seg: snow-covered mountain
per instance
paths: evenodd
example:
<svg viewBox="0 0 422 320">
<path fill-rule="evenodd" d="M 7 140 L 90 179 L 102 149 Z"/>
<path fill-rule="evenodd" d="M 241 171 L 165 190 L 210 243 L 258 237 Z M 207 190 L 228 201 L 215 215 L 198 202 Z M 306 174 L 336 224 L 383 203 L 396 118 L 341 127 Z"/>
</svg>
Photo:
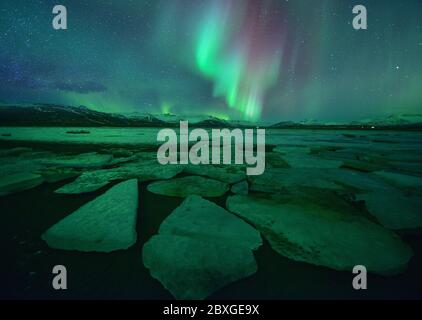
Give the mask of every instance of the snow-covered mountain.
<svg viewBox="0 0 422 320">
<path fill-rule="evenodd" d="M 269 127 L 272 128 L 293 128 L 316 129 L 386 129 L 384 130 L 392 129 L 422 130 L 422 114 L 400 114 L 396 115 L 391 115 L 384 118 L 376 119 L 366 119 L 361 121 L 345 122 L 319 122 L 315 120 L 306 120 L 297 122 L 289 121 L 279 122 Z"/>
<path fill-rule="evenodd" d="M 155 114 L 141 113 L 136 112 L 132 113 L 128 113 L 123 115 L 133 119 L 143 119 L 151 117 L 158 119 L 172 126 L 179 126 L 180 121 L 189 121 L 189 126 L 198 127 L 248 127 L 265 126 L 265 123 L 253 123 L 248 121 L 240 120 L 229 120 L 221 119 L 217 117 L 210 115 L 178 115 L 169 113 L 161 114 Z"/>
<path fill-rule="evenodd" d="M 156 114 L 144 113 L 134 112 L 132 113 L 124 113 L 123 115 L 130 118 L 135 119 L 155 118 L 167 123 L 171 123 L 178 124 L 182 121 L 189 121 L 190 124 L 196 124 L 207 121 L 225 121 L 214 116 L 204 115 L 178 115 L 169 113 L 161 114 Z"/>
<path fill-rule="evenodd" d="M 50 104 L 0 104 L 0 126 L 47 126 L 82 127 L 178 127 L 181 120 L 189 121 L 189 126 L 193 127 L 214 128 L 252 128 L 256 127 L 277 128 L 330 129 L 397 129 L 422 130 L 422 114 L 398 114 L 379 119 L 369 119 L 361 121 L 348 123 L 325 123 L 314 120 L 306 120 L 298 122 L 290 121 L 280 122 L 272 125 L 264 122 L 256 123 L 239 120 L 225 120 L 211 115 L 184 115 L 166 114 L 132 113 L 120 114 L 95 111 L 83 106 L 76 107 Z"/>
<path fill-rule="evenodd" d="M 126 117 L 122 115 L 95 111 L 83 106 L 76 107 L 50 104 L 9 105 L 0 105 L 0 126 L 51 126 L 82 127 L 98 127 L 102 126 L 119 127 L 136 127 L 140 126 L 149 127 L 155 127 L 167 125 L 166 123 L 158 119 L 152 117 L 143 119 L 134 119 Z"/>
<path fill-rule="evenodd" d="M 127 113 L 126 114 L 108 113 L 96 111 L 83 106 L 76 107 L 51 104 L 23 104 L 16 105 L 4 104 L 0 104 L 0 126 L 37 126 L 90 127 L 178 127 L 181 120 L 188 120 L 191 127 L 213 127 L 217 128 L 226 127 L 233 127 L 233 125 L 243 126 L 252 125 L 244 123 L 227 121 L 216 117 L 204 115 L 188 116 L 181 116 L 170 114 Z"/>
<path fill-rule="evenodd" d="M 399 114 L 395 115 L 390 115 L 384 118 L 373 120 L 375 119 L 367 119 L 359 122 L 359 123 L 364 124 L 376 126 L 394 126 L 413 125 L 422 124 L 422 114 Z"/>
</svg>

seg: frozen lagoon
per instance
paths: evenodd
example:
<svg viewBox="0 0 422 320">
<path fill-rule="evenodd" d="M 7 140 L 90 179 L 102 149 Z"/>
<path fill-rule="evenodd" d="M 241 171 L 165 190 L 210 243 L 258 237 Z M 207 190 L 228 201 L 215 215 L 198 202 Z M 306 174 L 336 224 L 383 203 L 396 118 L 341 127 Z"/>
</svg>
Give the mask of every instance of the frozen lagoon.
<svg viewBox="0 0 422 320">
<path fill-rule="evenodd" d="M 47 297 L 52 295 L 48 287 L 52 266 L 62 262 L 75 272 L 75 290 L 68 293 L 69 297 L 95 297 L 170 298 L 169 294 L 160 283 L 152 278 L 141 259 L 142 248 L 158 231 L 161 224 L 185 199 L 150 193 L 147 188 L 153 181 L 199 175 L 233 185 L 241 181 L 247 181 L 250 196 L 266 198 L 281 194 L 294 201 L 296 211 L 304 202 L 346 214 L 361 217 L 395 234 L 402 239 L 403 256 L 398 258 L 397 267 L 409 259 L 408 246 L 414 253 L 402 274 L 386 277 L 370 274 L 369 283 L 371 290 L 365 293 L 365 297 L 421 297 L 420 279 L 422 244 L 420 233 L 421 215 L 420 204 L 422 171 L 422 133 L 416 132 L 301 130 L 267 130 L 267 169 L 263 176 L 249 179 L 235 168 L 221 166 L 205 168 L 179 167 L 159 172 L 155 158 L 157 129 L 107 128 L 81 128 L 86 134 L 69 134 L 70 128 L 0 128 L 0 146 L 1 180 L 16 173 L 38 174 L 44 177 L 45 183 L 0 197 L 0 204 L 3 217 L 1 239 L 8 264 L 2 265 L 2 283 L 6 283 L 0 294 L 6 297 Z M 50 249 L 40 236 L 49 228 L 110 189 L 114 184 L 136 177 L 139 182 L 139 201 L 136 244 L 127 250 L 104 254 Z M 273 248 L 263 232 L 264 245 L 254 253 L 258 267 L 256 274 L 227 285 L 213 294 L 210 298 L 361 298 L 362 294 L 354 291 L 351 285 L 352 273 L 318 266 L 316 260 L 306 259 L 309 263 L 304 263 L 278 253 L 284 251 L 279 242 Z M 207 199 L 227 210 L 226 199 L 234 194 L 228 191 L 223 196 Z M 62 188 L 74 190 L 89 190 L 70 194 L 54 192 Z M 388 247 L 378 253 L 386 258 L 390 256 Z M 95 167 L 84 166 L 91 159 Z M 396 196 L 385 199 L 382 194 Z M 394 206 L 389 206 L 387 201 L 394 201 Z M 290 254 L 301 255 L 301 251 Z"/>
<path fill-rule="evenodd" d="M 395 150 L 401 150 L 409 148 L 415 148 L 422 153 L 422 132 L 394 131 L 380 131 L 376 130 L 364 131 L 327 130 L 273 129 L 266 129 L 266 143 L 270 145 L 303 146 L 320 146 L 368 148 L 372 146 L 376 146 L 381 149 L 393 145 Z M 157 134 L 162 128 L 80 128 L 50 127 L 0 127 L 0 141 L 25 141 L 40 142 L 73 143 L 128 145 L 157 144 L 156 138 Z M 68 133 L 78 131 L 90 132 L 82 134 Z"/>
</svg>

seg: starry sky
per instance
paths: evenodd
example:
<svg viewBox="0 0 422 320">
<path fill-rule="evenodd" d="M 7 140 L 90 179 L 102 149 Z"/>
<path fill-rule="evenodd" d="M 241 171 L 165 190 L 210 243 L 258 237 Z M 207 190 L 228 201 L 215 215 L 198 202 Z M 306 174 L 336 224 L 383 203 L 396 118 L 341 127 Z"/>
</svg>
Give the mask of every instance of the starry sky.
<svg viewBox="0 0 422 320">
<path fill-rule="evenodd" d="M 78 106 L 83 105 L 99 111 L 128 113 L 135 112 L 214 115 L 226 119 L 286 121 L 290 120 L 349 121 L 380 117 L 400 113 L 422 113 L 422 0 L 395 1 L 375 0 L 161 0 L 150 1 L 134 0 L 54 0 L 2 0 L 0 6 L 0 103 L 54 103 Z M 59 3 L 68 7 L 68 30 L 54 30 L 52 26 L 52 8 Z M 368 30 L 354 30 L 352 7 L 357 4 L 364 4 L 368 11 Z"/>
</svg>

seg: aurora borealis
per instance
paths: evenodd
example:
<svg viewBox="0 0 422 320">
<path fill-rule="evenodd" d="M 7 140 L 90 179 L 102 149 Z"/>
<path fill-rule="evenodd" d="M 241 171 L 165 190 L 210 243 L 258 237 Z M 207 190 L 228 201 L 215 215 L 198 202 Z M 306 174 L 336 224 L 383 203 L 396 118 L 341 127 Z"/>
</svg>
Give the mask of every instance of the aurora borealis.
<svg viewBox="0 0 422 320">
<path fill-rule="evenodd" d="M 422 2 L 417 0 L 387 2 L 379 0 L 346 1 L 330 0 L 278 0 L 242 0 L 82 1 L 60 1 L 68 10 L 68 30 L 54 30 L 51 26 L 53 1 L 5 0 L 0 7 L 0 103 L 54 103 L 72 105 L 84 105 L 100 111 L 129 113 L 136 112 L 191 114 L 208 114 L 227 118 L 251 120 L 275 120 L 279 121 L 313 119 L 324 121 L 344 121 L 381 117 L 391 113 L 422 113 L 422 27 Z M 357 4 L 364 4 L 368 10 L 368 30 L 355 31 L 352 27 L 352 7 Z"/>
<path fill-rule="evenodd" d="M 268 2 L 244 1 L 211 1 L 205 12 L 199 30 L 198 42 L 196 49 L 196 62 L 199 69 L 203 74 L 214 80 L 214 96 L 224 96 L 228 106 L 239 110 L 246 118 L 255 119 L 260 116 L 266 91 L 277 82 L 282 56 L 282 39 L 283 31 L 281 19 L 277 20 L 270 12 L 275 8 L 268 5 Z"/>
</svg>

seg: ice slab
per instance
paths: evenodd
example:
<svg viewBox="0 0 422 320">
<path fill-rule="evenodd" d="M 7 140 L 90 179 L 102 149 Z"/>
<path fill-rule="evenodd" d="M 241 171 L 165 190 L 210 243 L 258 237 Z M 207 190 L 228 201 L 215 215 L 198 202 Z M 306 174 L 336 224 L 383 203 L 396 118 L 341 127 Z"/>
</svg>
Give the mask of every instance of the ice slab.
<svg viewBox="0 0 422 320">
<path fill-rule="evenodd" d="M 203 299 L 219 289 L 230 283 L 248 276 L 256 272 L 257 266 L 252 251 L 263 245 L 259 232 L 241 219 L 215 204 L 198 196 L 190 196 L 166 218 L 160 227 L 158 235 L 152 237 L 143 247 L 143 260 L 145 265 L 150 271 L 152 276 L 157 279 L 178 299 Z"/>
<path fill-rule="evenodd" d="M 422 227 L 422 197 L 414 196 L 406 196 L 399 190 L 393 190 L 389 191 L 382 191 L 369 193 L 358 195 L 357 199 L 365 201 L 368 211 L 377 218 L 380 223 L 386 227 L 394 230 L 409 229 L 414 229 Z"/>
<path fill-rule="evenodd" d="M 77 155 L 67 156 L 63 156 L 50 159 L 44 161 L 43 163 L 48 166 L 58 167 L 77 168 L 100 168 L 111 162 L 114 156 L 106 154 L 99 154 L 94 152 L 92 153 L 88 153 Z"/>
<path fill-rule="evenodd" d="M 70 183 L 63 186 L 55 191 L 55 193 L 64 194 L 79 194 L 93 192 L 107 185 L 114 180 L 118 180 L 124 177 L 114 170 L 97 170 L 93 171 L 85 172 L 81 175 L 74 181 Z"/>
<path fill-rule="evenodd" d="M 86 204 L 50 228 L 42 235 L 42 239 L 52 248 L 67 250 L 75 250 L 85 252 L 109 252 L 126 249 L 132 246 L 137 241 L 136 225 L 138 202 L 138 186 L 136 178 L 117 184 L 105 193 Z"/>
<path fill-rule="evenodd" d="M 26 190 L 36 187 L 43 183 L 45 179 L 41 175 L 29 173 L 19 173 L 5 176 L 1 176 L 0 181 L 0 196 L 6 195 Z"/>
<path fill-rule="evenodd" d="M 343 187 L 328 179 L 317 170 L 307 169 L 279 169 L 272 171 L 267 171 L 262 175 L 249 177 L 251 184 L 250 190 L 254 191 L 274 193 L 282 192 L 287 188 L 300 186 L 336 190 L 343 190 Z"/>
<path fill-rule="evenodd" d="M 159 234 L 169 234 L 189 237 L 206 241 L 222 241 L 228 244 L 245 247 L 254 250 L 263 244 L 259 232 L 241 219 L 214 203 L 195 195 L 187 197 L 183 203 L 171 213 L 160 226 Z"/>
<path fill-rule="evenodd" d="M 152 276 L 160 281 L 163 285 L 176 299 L 185 300 L 199 300 L 204 299 L 219 289 L 231 283 L 249 276 L 253 274 L 257 271 L 257 265 L 252 252 L 241 247 L 237 246 L 233 246 L 224 242 L 216 243 L 204 240 L 195 240 L 185 237 L 165 235 L 159 235 L 151 238 L 143 247 L 143 259 L 145 266 L 149 269 Z"/>
<path fill-rule="evenodd" d="M 370 272 L 386 275 L 396 274 L 403 271 L 413 254 L 411 249 L 393 232 L 362 217 L 353 215 L 348 215 L 330 208 L 316 205 L 311 202 L 280 201 L 275 197 L 268 199 L 246 196 L 233 196 L 228 198 L 227 205 L 228 209 L 242 217 L 257 227 L 268 240 L 276 252 L 293 260 L 305 262 L 338 270 L 351 271 L 355 265 L 365 265 Z"/>
<path fill-rule="evenodd" d="M 240 165 L 239 166 L 233 165 L 223 165 L 219 166 L 213 165 L 187 165 L 183 167 L 183 172 L 190 174 L 204 176 L 224 182 L 231 184 L 239 182 L 247 178 L 246 177 L 244 166 Z"/>
<path fill-rule="evenodd" d="M 62 187 L 55 191 L 56 193 L 67 194 L 76 194 L 92 192 L 97 190 L 105 186 L 111 182 L 117 180 L 137 179 L 141 182 L 146 181 L 170 179 L 179 174 L 182 170 L 180 166 L 172 166 L 174 165 L 164 166 L 159 164 L 155 161 L 144 161 L 146 162 L 129 163 L 113 169 L 105 169 L 85 172 L 73 182 Z"/>
<path fill-rule="evenodd" d="M 287 154 L 283 156 L 283 158 L 291 168 L 308 168 L 319 169 L 336 168 L 340 168 L 343 164 L 343 162 L 338 160 L 329 160 L 317 157 L 318 156 L 312 156 L 304 154 Z"/>
<path fill-rule="evenodd" d="M 293 146 L 278 146 L 274 148 L 273 151 L 274 152 L 286 155 L 287 154 L 298 153 L 303 154 L 307 154 L 311 153 L 311 149 L 310 147 L 302 146 L 297 147 Z"/>
<path fill-rule="evenodd" d="M 243 195 L 247 195 L 249 192 L 249 186 L 247 181 L 242 181 L 244 182 L 240 182 L 232 186 L 231 191 L 236 194 Z"/>
<path fill-rule="evenodd" d="M 46 182 L 50 183 L 54 183 L 73 178 L 78 177 L 81 173 L 81 172 L 72 168 L 48 168 L 39 170 L 38 171 L 44 178 Z"/>
<path fill-rule="evenodd" d="M 224 195 L 229 189 L 229 184 L 219 181 L 199 176 L 187 176 L 187 177 L 172 179 L 173 180 L 160 181 L 152 183 L 148 185 L 148 191 L 157 194 L 176 197 L 186 197 L 190 195 L 197 195 L 207 197 L 218 197 Z"/>
<path fill-rule="evenodd" d="M 383 171 L 376 171 L 378 172 L 374 172 L 374 174 L 391 184 L 398 187 L 415 188 L 422 188 L 422 177 L 420 177 L 409 175 L 398 173 Z"/>
</svg>

